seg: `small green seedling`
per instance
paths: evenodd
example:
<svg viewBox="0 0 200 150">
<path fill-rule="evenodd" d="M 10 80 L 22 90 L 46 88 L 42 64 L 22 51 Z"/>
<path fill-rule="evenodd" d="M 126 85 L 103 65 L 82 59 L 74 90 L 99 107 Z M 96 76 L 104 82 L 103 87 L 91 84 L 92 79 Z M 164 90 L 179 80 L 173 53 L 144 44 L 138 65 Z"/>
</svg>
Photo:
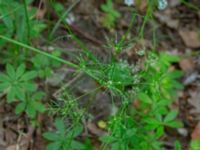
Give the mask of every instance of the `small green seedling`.
<svg viewBox="0 0 200 150">
<path fill-rule="evenodd" d="M 114 9 L 112 0 L 107 0 L 106 3 L 101 5 L 101 9 L 106 13 L 104 17 L 102 18 L 102 22 L 103 26 L 109 29 L 112 29 L 114 27 L 117 17 L 118 19 L 121 15 L 118 11 Z"/>
</svg>

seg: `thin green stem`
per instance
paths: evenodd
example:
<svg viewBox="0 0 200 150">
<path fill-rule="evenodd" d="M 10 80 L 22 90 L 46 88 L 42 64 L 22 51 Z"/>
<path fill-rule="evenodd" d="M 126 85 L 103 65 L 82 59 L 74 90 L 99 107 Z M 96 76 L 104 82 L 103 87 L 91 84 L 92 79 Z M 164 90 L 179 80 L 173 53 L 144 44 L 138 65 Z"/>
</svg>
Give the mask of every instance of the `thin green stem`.
<svg viewBox="0 0 200 150">
<path fill-rule="evenodd" d="M 186 0 L 181 0 L 181 3 L 188 7 L 189 8 L 191 8 L 191 10 L 198 11 L 200 11 L 200 7 L 198 7 L 190 3 L 185 1 Z"/>
<path fill-rule="evenodd" d="M 26 20 L 27 30 L 27 38 L 29 40 L 27 40 L 29 44 L 30 38 L 30 26 L 29 17 L 28 13 L 26 0 L 23 0 L 25 13 Z"/>
<path fill-rule="evenodd" d="M 50 54 L 39 49 L 32 47 L 28 45 L 15 40 L 14 40 L 2 35 L 0 35 L 0 38 L 4 40 L 17 45 L 22 47 L 26 48 L 35 52 L 43 55 L 58 61 L 62 63 L 66 64 L 71 67 L 75 69 L 79 69 L 80 68 L 79 66 L 75 64 L 70 62 L 63 59 Z"/>
</svg>

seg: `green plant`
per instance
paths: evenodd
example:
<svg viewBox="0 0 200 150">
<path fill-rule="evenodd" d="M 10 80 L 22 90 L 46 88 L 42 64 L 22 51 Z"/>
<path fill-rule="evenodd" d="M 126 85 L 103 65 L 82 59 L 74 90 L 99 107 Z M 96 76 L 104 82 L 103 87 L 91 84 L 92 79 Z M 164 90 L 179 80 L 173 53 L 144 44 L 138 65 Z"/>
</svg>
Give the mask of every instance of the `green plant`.
<svg viewBox="0 0 200 150">
<path fill-rule="evenodd" d="M 37 113 L 38 112 L 42 113 L 43 112 L 46 110 L 44 105 L 43 104 L 39 102 L 45 94 L 42 92 L 36 92 L 35 94 L 26 96 L 25 98 L 20 100 L 20 101 L 17 105 L 15 109 L 15 113 L 18 114 L 23 113 L 21 112 L 26 112 L 27 115 L 31 118 L 35 118 Z"/>
<path fill-rule="evenodd" d="M 10 102 L 18 101 L 15 111 L 18 114 L 24 112 L 32 119 L 36 117 L 37 113 L 44 112 L 45 108 L 41 101 L 45 94 L 38 90 L 33 81 L 37 74 L 41 78 L 49 77 L 53 72 L 53 68 L 59 67 L 61 63 L 65 64 L 77 71 L 76 73 L 84 73 L 91 77 L 98 85 L 97 89 L 103 92 L 108 92 L 112 99 L 113 107 L 117 107 L 116 111 L 110 116 L 108 116 L 108 121 L 107 135 L 100 137 L 102 144 L 101 149 L 126 150 L 132 149 L 137 150 L 160 150 L 164 149 L 161 137 L 165 135 L 165 127 L 177 128 L 183 124 L 176 120 L 178 114 L 178 110 L 171 110 L 170 106 L 177 90 L 184 88 L 177 79 L 182 76 L 182 72 L 172 68 L 172 64 L 179 61 L 179 57 L 163 53 L 148 52 L 140 56 L 144 63 L 136 64 L 130 64 L 124 60 L 120 60 L 120 53 L 124 50 L 126 38 L 129 33 L 131 28 L 129 28 L 127 33 L 121 39 L 118 43 L 115 40 L 111 46 L 115 50 L 106 61 L 102 61 L 86 48 L 82 42 L 73 34 L 67 25 L 65 26 L 71 36 L 80 46 L 84 51 L 77 57 L 78 63 L 70 62 L 62 58 L 60 51 L 46 52 L 28 45 L 27 43 L 31 43 L 31 39 L 38 37 L 45 26 L 42 22 L 38 23 L 34 18 L 35 10 L 34 8 L 30 10 L 26 7 L 32 2 L 24 0 L 22 4 L 13 0 L 8 1 L 13 2 L 10 6 L 5 2 L 0 3 L 3 9 L 0 12 L 3 22 L 0 26 L 0 44 L 6 49 L 1 53 L 5 56 L 3 64 L 15 60 L 19 61 L 13 66 L 7 65 L 5 74 L 0 74 L 0 91 L 7 95 L 7 101 Z M 81 108 L 76 100 L 88 93 L 86 93 L 79 97 L 71 96 L 64 89 L 65 97 L 59 97 L 56 101 L 53 109 L 49 109 L 53 114 L 64 118 L 69 125 L 65 126 L 64 120 L 58 119 L 55 120 L 56 132 L 45 132 L 43 137 L 50 141 L 46 148 L 48 150 L 88 149 L 91 148 L 91 142 L 85 141 L 86 145 L 82 144 L 79 137 L 82 131 L 81 121 L 85 120 L 87 113 L 87 108 Z M 112 0 L 108 0 L 100 7 L 105 14 L 102 20 L 103 26 L 109 29 L 113 28 L 116 21 L 120 16 L 120 13 L 114 9 Z M 49 35 L 50 40 L 61 23 L 66 21 L 65 19 L 72 7 L 65 11 L 64 7 L 59 3 L 52 3 L 55 4 L 56 13 L 60 17 Z M 148 20 L 152 18 L 154 9 L 157 5 L 158 0 L 148 1 L 148 6 L 146 14 L 142 19 L 144 20 L 139 32 L 143 35 L 144 27 Z M 26 64 L 30 67 L 32 71 L 26 71 L 25 67 L 22 63 Z M 14 44 L 10 46 L 6 46 L 6 41 Z M 18 6 L 24 10 L 25 11 L 18 11 Z M 18 18 L 22 18 L 21 27 Z M 32 56 L 32 60 L 27 60 L 28 56 Z M 19 66 L 16 70 L 14 66 Z M 76 2 L 73 7 L 79 2 Z M 6 31 L 10 28 L 9 32 Z"/>
<path fill-rule="evenodd" d="M 58 62 L 54 60 L 49 59 L 49 58 L 44 56 L 40 54 L 38 54 L 34 56 L 31 61 L 32 61 L 33 65 L 35 69 L 38 73 L 38 76 L 42 78 L 51 76 L 53 72 L 53 68 L 57 68 L 61 65 L 60 62 Z M 54 51 L 51 53 L 53 56 L 60 57 L 61 54 L 60 51 L 56 50 L 58 51 Z"/>
<path fill-rule="evenodd" d="M 54 115 L 58 115 L 63 117 L 64 118 L 68 118 L 69 121 L 70 119 L 72 124 L 77 122 L 77 121 L 79 122 L 82 118 L 84 114 L 84 110 L 81 108 L 79 106 L 77 100 L 78 102 L 78 98 L 75 98 L 75 97 L 71 95 L 65 90 L 64 92 L 63 90 L 62 96 L 59 97 L 59 100 L 58 100 L 49 106 L 50 112 L 54 114 Z"/>
<path fill-rule="evenodd" d="M 112 134 L 101 137 L 100 139 L 104 144 L 102 147 L 102 149 L 107 149 L 105 148 L 109 147 L 113 150 L 121 150 L 134 149 L 138 150 L 141 149 L 148 150 L 155 149 L 153 150 L 160 149 L 161 149 L 161 144 L 157 139 L 155 135 L 156 134 L 146 134 L 145 128 L 137 124 L 136 120 L 133 120 L 133 117 L 129 116 L 125 115 L 127 116 L 117 116 L 111 119 L 109 123 L 109 131 L 111 131 L 111 133 Z"/>
<path fill-rule="evenodd" d="M 55 121 L 55 126 L 57 130 L 56 132 L 47 132 L 43 134 L 44 138 L 45 138 L 53 143 L 48 144 L 46 148 L 46 150 L 77 150 L 81 150 L 85 149 L 85 146 L 83 144 L 76 140 L 75 139 L 82 131 L 82 127 L 79 125 L 73 126 L 71 129 L 70 127 L 67 131 L 64 122 L 60 119 L 58 117 Z"/>
<path fill-rule="evenodd" d="M 100 138 L 104 144 L 102 149 L 106 149 L 106 147 L 111 147 L 111 149 L 122 150 L 130 149 L 157 150 L 163 149 L 162 142 L 159 141 L 159 138 L 164 135 L 164 128 L 167 127 L 177 128 L 182 126 L 181 122 L 175 120 L 177 116 L 178 112 L 177 110 L 170 110 L 169 107 L 172 102 L 172 98 L 175 96 L 174 89 L 181 89 L 182 85 L 176 79 L 182 76 L 182 72 L 175 70 L 169 70 L 171 63 L 177 62 L 180 59 L 176 56 L 173 56 L 165 53 L 161 53 L 160 55 L 151 52 L 147 54 L 146 63 L 144 63 L 144 68 L 136 74 L 140 76 L 137 78 L 132 78 L 140 81 L 134 85 L 131 91 L 129 91 L 129 94 L 124 91 L 122 92 L 124 96 L 122 99 L 125 103 L 121 103 L 123 104 L 116 116 L 110 121 L 108 131 L 112 134 Z M 131 104 L 129 103 L 137 103 L 134 108 L 129 106 Z M 132 102 L 131 99 L 135 100 Z M 123 73 L 126 74 L 126 72 Z"/>
<path fill-rule="evenodd" d="M 190 144 L 189 150 L 199 150 L 200 148 L 200 140 L 192 140 Z"/>
<path fill-rule="evenodd" d="M 110 91 L 112 95 L 120 97 L 121 105 L 118 109 L 118 112 L 110 119 L 108 131 L 109 131 L 110 135 L 101 138 L 103 143 L 102 148 L 105 149 L 108 147 L 115 149 L 133 149 L 156 150 L 163 149 L 162 142 L 158 139 L 164 135 L 164 127 L 180 127 L 181 123 L 175 120 L 177 114 L 177 110 L 172 111 L 168 108 L 172 102 L 172 99 L 175 95 L 174 91 L 183 87 L 176 79 L 182 76 L 181 72 L 176 70 L 170 69 L 171 64 L 179 61 L 179 57 L 163 53 L 158 54 L 151 52 L 145 54 L 146 60 L 142 66 L 135 70 L 135 76 L 134 73 L 134 68 L 125 62 L 121 62 L 116 59 L 112 59 L 112 61 L 107 64 L 103 64 L 90 53 L 86 53 L 86 56 L 80 57 L 80 61 L 79 68 L 94 79 L 103 87 Z M 77 68 L 77 65 L 72 64 L 55 56 L 42 52 L 42 53 L 61 62 L 65 62 L 72 67 Z M 55 138 L 50 140 L 55 142 L 52 147 L 57 145 L 59 149 L 64 138 L 60 138 L 58 142 Z M 36 52 L 41 53 L 38 49 L 32 48 L 24 44 L 11 40 L 10 41 L 35 51 Z M 134 107 L 130 104 L 138 102 L 138 105 Z M 60 137 L 66 137 L 66 133 Z M 75 137 L 70 140 L 66 138 L 70 141 L 74 139 Z M 89 61 L 85 61 L 88 59 L 89 57 Z"/>
<path fill-rule="evenodd" d="M 1 21 L 0 30 L 0 34 L 9 37 L 13 37 L 17 40 L 26 43 L 30 43 L 32 39 L 39 37 L 42 30 L 46 29 L 46 25 L 40 20 L 36 20 L 35 16 L 37 12 L 37 8 L 35 7 L 31 7 L 31 9 L 28 9 L 28 5 L 30 5 L 32 1 L 33 0 L 25 0 L 21 1 L 9 0 L 8 1 L 0 0 L 0 17 Z M 16 62 L 15 64 L 19 65 L 19 64 L 23 63 L 30 54 L 22 49 L 20 53 L 19 52 L 19 47 L 11 45 L 4 45 L 6 44 L 4 40 L 0 40 L 0 46 L 4 46 L 8 49 L 5 52 L 5 50 L 0 52 L 1 59 L 1 63 L 11 63 L 11 60 Z"/>
<path fill-rule="evenodd" d="M 37 75 L 35 71 L 27 71 L 25 70 L 25 66 L 24 64 L 20 65 L 16 70 L 12 65 L 8 64 L 6 66 L 6 74 L 2 73 L 1 75 L 0 73 L 0 91 L 3 91 L 7 96 L 7 102 L 12 102 L 16 100 L 21 100 L 25 99 L 25 96 L 27 92 L 33 92 L 37 90 L 36 84 L 33 83 L 33 80 L 36 76 Z"/>
<path fill-rule="evenodd" d="M 0 34 L 3 34 L 8 36 L 9 37 L 13 37 L 11 36 L 15 35 L 17 40 L 25 42 L 30 42 L 26 40 L 29 40 L 33 38 L 38 37 L 40 33 L 46 26 L 42 21 L 37 20 L 36 21 L 34 17 L 36 13 L 37 9 L 38 8 L 32 7 L 33 8 L 28 10 L 27 6 L 33 1 L 31 0 L 23 0 L 23 2 L 13 1 L 15 0 L 10 0 L 6 1 L 2 0 L 0 2 L 1 11 L 0 9 L 1 20 L 2 18 L 3 23 L 0 30 L 1 31 Z"/>
<path fill-rule="evenodd" d="M 101 5 L 101 9 L 105 12 L 105 14 L 102 19 L 102 25 L 107 28 L 110 29 L 112 29 L 113 28 L 117 18 L 119 18 L 121 15 L 118 11 L 114 9 L 112 0 L 107 0 L 106 3 Z"/>
<path fill-rule="evenodd" d="M 174 145 L 174 149 L 177 150 L 182 150 L 182 147 L 180 142 L 179 141 L 175 141 Z"/>
<path fill-rule="evenodd" d="M 7 96 L 7 102 L 10 103 L 15 101 L 19 102 L 17 105 L 15 110 L 16 114 L 19 114 L 25 111 L 29 117 L 33 118 L 37 115 L 36 114 L 37 111 L 41 112 L 45 112 L 45 107 L 40 103 L 36 101 L 41 100 L 41 99 L 44 94 L 45 93 L 39 92 L 35 93 L 37 89 L 37 87 L 35 83 L 33 83 L 33 80 L 36 76 L 37 75 L 35 71 L 27 71 L 25 70 L 25 66 L 24 64 L 20 65 L 16 70 L 12 65 L 8 64 L 7 63 L 6 70 L 6 74 L 0 74 L 0 91 L 6 94 Z"/>
</svg>

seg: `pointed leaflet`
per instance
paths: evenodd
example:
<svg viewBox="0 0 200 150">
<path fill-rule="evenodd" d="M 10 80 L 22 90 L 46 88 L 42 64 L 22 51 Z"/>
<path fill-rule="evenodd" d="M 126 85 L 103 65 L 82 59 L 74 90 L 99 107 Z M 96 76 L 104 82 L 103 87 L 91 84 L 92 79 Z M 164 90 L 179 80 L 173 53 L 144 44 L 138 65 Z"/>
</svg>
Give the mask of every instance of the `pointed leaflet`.
<svg viewBox="0 0 200 150">
<path fill-rule="evenodd" d="M 18 114 L 22 113 L 25 109 L 26 105 L 26 103 L 24 102 L 22 102 L 18 104 L 15 109 L 15 113 Z"/>
<path fill-rule="evenodd" d="M 172 110 L 172 111 L 168 113 L 166 117 L 164 119 L 165 124 L 167 122 L 173 121 L 176 117 L 178 113 L 178 110 Z"/>
<path fill-rule="evenodd" d="M 15 78 L 15 74 L 16 76 L 15 71 L 14 67 L 9 64 L 7 64 L 6 67 L 6 71 L 9 77 L 14 80 Z"/>
<path fill-rule="evenodd" d="M 17 68 L 16 73 L 16 77 L 17 79 L 23 75 L 25 71 L 25 66 L 26 65 L 22 64 Z"/>
<path fill-rule="evenodd" d="M 27 81 L 33 79 L 37 76 L 37 73 L 34 71 L 31 71 L 27 72 L 22 76 L 20 80 L 23 81 Z"/>
</svg>

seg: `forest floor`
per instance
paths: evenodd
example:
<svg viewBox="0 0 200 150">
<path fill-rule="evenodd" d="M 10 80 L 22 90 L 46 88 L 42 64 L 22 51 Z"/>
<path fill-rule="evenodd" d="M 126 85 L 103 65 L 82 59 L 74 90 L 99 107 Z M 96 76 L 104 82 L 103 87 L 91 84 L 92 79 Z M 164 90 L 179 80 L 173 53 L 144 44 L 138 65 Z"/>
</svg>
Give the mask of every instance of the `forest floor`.
<svg viewBox="0 0 200 150">
<path fill-rule="evenodd" d="M 176 129 L 166 129 L 166 135 L 164 139 L 167 149 L 173 149 L 173 144 L 175 140 L 180 140 L 184 149 L 187 149 L 191 139 L 200 139 L 200 57 L 199 53 L 200 47 L 200 0 L 190 0 L 191 5 L 185 5 L 178 0 L 168 0 L 168 5 L 166 9 L 162 10 L 158 10 L 153 13 L 153 19 L 148 21 L 144 28 L 143 37 L 138 40 L 135 36 L 138 32 L 142 20 L 138 17 L 134 23 L 127 37 L 127 46 L 123 46 L 125 50 L 121 57 L 125 58 L 131 63 L 135 62 L 139 59 L 136 54 L 142 50 L 147 51 L 153 49 L 159 52 L 166 51 L 172 54 L 177 54 L 182 57 L 181 61 L 174 65 L 185 73 L 181 80 L 184 86 L 183 90 L 178 91 L 178 95 L 171 107 L 179 109 L 178 119 L 183 122 L 184 127 Z M 129 27 L 132 16 L 132 7 L 136 7 L 141 14 L 145 14 L 146 9 L 145 2 L 138 6 L 132 6 L 128 7 L 121 2 L 116 2 L 115 7 L 122 15 L 115 23 L 115 27 L 111 29 L 107 29 L 101 26 L 101 17 L 103 14 L 99 9 L 103 1 L 81 0 L 71 9 L 67 20 L 74 34 L 99 58 L 103 60 L 109 58 L 109 50 L 113 50 L 106 44 L 110 41 L 107 39 L 117 40 L 122 37 Z M 8 104 L 4 101 L 0 101 L 0 150 L 15 150 L 16 144 L 20 144 L 20 150 L 24 150 L 28 149 L 35 150 L 44 150 L 47 143 L 42 136 L 43 131 L 50 130 L 53 128 L 53 116 L 44 113 L 39 115 L 37 119 L 40 125 L 37 129 L 29 125 L 26 115 L 16 115 L 13 111 L 14 104 Z M 45 99 L 53 99 L 62 92 L 63 86 L 68 88 L 72 91 L 74 95 L 79 96 L 98 87 L 95 82 L 83 74 L 75 77 L 73 75 L 74 70 L 64 65 L 54 71 L 54 75 L 46 80 L 45 85 L 42 85 L 49 94 Z M 86 122 L 84 126 L 87 130 L 92 138 L 93 138 L 97 148 L 99 143 L 95 141 L 95 137 L 103 134 L 105 131 L 96 125 L 98 121 L 106 118 L 111 111 L 111 101 L 108 95 L 101 93 L 96 93 L 91 95 L 87 96 L 82 99 L 82 105 L 88 100 L 92 98 L 96 100 L 90 106 L 89 111 L 92 115 L 92 122 Z M 48 51 L 55 48 L 61 49 L 63 53 L 67 55 L 71 53 L 79 54 L 81 48 L 70 38 L 67 36 L 68 32 L 61 25 L 54 33 L 54 37 L 59 37 L 48 45 L 45 38 L 32 42 L 39 47 Z M 58 18 L 53 12 L 44 7 L 37 14 L 39 19 L 45 19 L 47 12 L 51 12 L 51 20 L 54 24 Z M 67 2 L 60 0 L 64 4 L 67 9 L 73 4 L 72 0 Z M 42 35 L 46 36 L 48 31 L 44 31 Z M 65 58 L 73 62 L 70 56 Z M 38 5 L 40 1 L 36 1 L 34 5 Z M 23 128 L 24 133 L 20 133 Z"/>
</svg>

